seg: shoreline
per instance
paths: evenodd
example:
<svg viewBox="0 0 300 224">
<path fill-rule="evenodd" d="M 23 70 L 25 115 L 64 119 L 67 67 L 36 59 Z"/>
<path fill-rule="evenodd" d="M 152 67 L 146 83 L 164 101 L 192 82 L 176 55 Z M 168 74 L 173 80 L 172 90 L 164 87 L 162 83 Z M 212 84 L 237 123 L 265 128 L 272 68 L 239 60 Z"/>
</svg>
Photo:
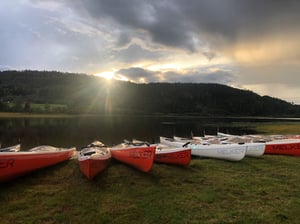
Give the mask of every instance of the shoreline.
<svg viewBox="0 0 300 224">
<path fill-rule="evenodd" d="M 219 119 L 217 118 L 223 119 L 221 118 L 228 119 L 243 119 L 247 120 L 248 119 L 267 120 L 271 120 L 296 121 L 300 121 L 300 117 L 267 117 L 259 116 L 255 117 L 249 116 L 250 117 L 242 116 L 223 116 L 219 115 L 211 116 L 207 116 L 192 114 L 160 114 L 162 113 L 154 114 L 141 114 L 115 113 L 107 114 L 103 113 L 97 114 L 78 114 L 56 113 L 34 113 L 14 112 L 0 112 L 0 118 L 60 118 L 81 117 L 87 117 L 108 116 L 126 116 L 147 117 L 173 117 L 206 118 L 212 118 Z"/>
</svg>

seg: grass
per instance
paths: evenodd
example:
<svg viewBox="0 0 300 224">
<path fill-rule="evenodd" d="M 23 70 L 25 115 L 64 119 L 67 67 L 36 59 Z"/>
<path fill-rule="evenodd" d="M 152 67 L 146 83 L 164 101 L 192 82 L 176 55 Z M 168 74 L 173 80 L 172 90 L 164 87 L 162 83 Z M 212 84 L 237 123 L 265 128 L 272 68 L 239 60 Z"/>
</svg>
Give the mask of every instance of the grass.
<svg viewBox="0 0 300 224">
<path fill-rule="evenodd" d="M 143 173 L 113 160 L 109 167 L 92 181 L 88 181 L 80 172 L 77 161 L 73 160 L 45 169 L 36 172 L 1 186 L 0 199 L 0 218 L 2 224 L 15 223 L 143 223 L 283 223 L 298 223 L 300 206 L 300 165 L 298 157 L 270 156 L 265 155 L 261 158 L 246 158 L 239 162 L 232 162 L 208 159 L 193 159 L 189 167 L 184 168 L 155 163 L 150 173 Z"/>
<path fill-rule="evenodd" d="M 210 224 L 229 223 L 256 224 L 298 223 L 300 219 L 300 166 L 299 157 L 277 156 L 265 155 L 260 158 L 245 158 L 238 162 L 233 162 L 210 159 L 201 159 L 193 158 L 189 167 L 180 167 L 161 164 L 154 164 L 152 170 L 148 173 L 144 173 L 116 161 L 112 160 L 108 168 L 92 181 L 88 181 L 80 171 L 77 160 L 72 160 L 38 171 L 5 184 L 0 185 L 0 216 L 1 224 L 36 223 L 45 224 L 68 223 L 164 223 L 206 223 Z M 258 127 L 259 131 L 266 131 L 275 130 L 276 134 L 285 134 L 278 131 L 297 134 L 298 127 L 293 124 L 266 124 Z"/>
<path fill-rule="evenodd" d="M 298 122 L 296 123 L 290 123 L 288 122 L 284 123 L 282 122 L 278 124 L 270 123 L 269 123 L 262 125 L 260 125 L 256 127 L 256 130 L 261 133 L 278 134 L 278 133 L 283 134 L 300 134 L 300 126 Z"/>
</svg>

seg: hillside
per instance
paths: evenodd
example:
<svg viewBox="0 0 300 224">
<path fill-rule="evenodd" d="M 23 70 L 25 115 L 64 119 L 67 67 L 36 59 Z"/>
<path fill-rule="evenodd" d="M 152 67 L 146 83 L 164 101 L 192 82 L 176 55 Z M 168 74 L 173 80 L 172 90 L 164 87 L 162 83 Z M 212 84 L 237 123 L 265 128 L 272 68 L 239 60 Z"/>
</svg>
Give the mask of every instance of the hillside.
<svg viewBox="0 0 300 224">
<path fill-rule="evenodd" d="M 143 84 L 136 84 L 128 82 L 115 81 L 108 83 L 103 79 L 98 77 L 81 74 L 41 71 L 2 71 L 0 74 L 0 111 L 35 112 L 95 113 L 140 113 L 144 114 L 161 113 L 191 114 L 209 116 L 273 116 L 300 117 L 300 106 L 289 103 L 285 101 L 267 96 L 261 96 L 251 91 L 242 90 L 219 84 L 194 84 L 190 83 L 184 84 L 157 83 Z M 42 108 L 35 105 L 42 105 Z"/>
</svg>

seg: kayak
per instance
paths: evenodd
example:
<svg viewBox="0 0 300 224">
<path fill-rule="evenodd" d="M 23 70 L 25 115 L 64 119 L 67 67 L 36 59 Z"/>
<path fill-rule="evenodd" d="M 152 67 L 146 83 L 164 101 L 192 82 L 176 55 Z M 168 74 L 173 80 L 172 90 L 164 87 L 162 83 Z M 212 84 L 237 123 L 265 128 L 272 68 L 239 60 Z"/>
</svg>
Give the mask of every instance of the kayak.
<svg viewBox="0 0 300 224">
<path fill-rule="evenodd" d="M 14 152 L 0 152 L 0 182 L 4 182 L 18 177 L 39 169 L 43 168 L 65 161 L 73 157 L 76 152 L 76 148 L 68 148 L 70 149 L 62 148 L 58 148 L 50 146 L 38 146 L 28 151 Z"/>
<path fill-rule="evenodd" d="M 187 146 L 190 147 L 192 151 L 191 152 L 192 156 L 197 156 L 211 158 L 227 160 L 234 161 L 238 161 L 244 158 L 246 153 L 247 148 L 245 144 L 229 143 L 231 144 L 215 144 L 192 142 L 188 142 L 184 143 L 189 145 Z M 174 140 L 175 139 L 169 141 L 169 139 L 164 137 L 160 137 L 160 139 L 161 143 L 166 144 L 172 146 L 182 146 L 183 142 L 181 142 Z"/>
<path fill-rule="evenodd" d="M 19 144 L 16 145 L 4 148 L 2 148 L 1 147 L 0 152 L 15 152 L 20 151 L 21 147 L 21 145 Z"/>
<path fill-rule="evenodd" d="M 263 155 L 265 150 L 265 142 L 263 141 L 254 141 L 254 140 L 247 137 L 234 135 L 227 134 L 219 132 L 217 132 L 217 135 L 213 137 L 209 135 L 209 138 L 205 137 L 198 137 L 197 140 L 203 142 L 201 143 L 214 144 L 233 144 L 231 143 L 240 144 L 245 144 L 246 148 L 246 151 L 245 156 L 254 157 L 259 157 Z"/>
<path fill-rule="evenodd" d="M 188 166 L 190 162 L 191 158 L 191 150 L 190 148 L 178 147 L 170 147 L 165 145 L 159 144 L 157 144 L 155 154 L 154 161 L 158 163 L 174 164 L 175 165 Z"/>
<path fill-rule="evenodd" d="M 98 142 L 94 142 L 87 146 L 82 148 L 78 154 L 78 158 L 80 169 L 85 176 L 90 180 L 91 180 L 97 175 L 103 171 L 108 165 L 110 161 L 111 157 L 110 150 L 106 147 L 105 147 L 103 143 L 96 141 Z"/>
<path fill-rule="evenodd" d="M 289 155 L 292 156 L 300 156 L 300 139 L 296 137 L 298 136 L 297 135 L 293 136 L 287 135 L 248 135 L 246 136 L 241 136 L 245 139 L 249 139 L 257 144 L 265 144 L 264 154 Z"/>
<path fill-rule="evenodd" d="M 245 155 L 251 157 L 258 157 L 262 156 L 265 152 L 265 148 L 266 144 L 264 141 L 255 141 L 255 140 L 248 137 L 225 134 L 220 132 L 217 133 L 218 138 L 222 138 L 224 139 L 223 143 L 237 143 L 244 144 L 247 146 Z"/>
<path fill-rule="evenodd" d="M 112 158 L 134 167 L 139 170 L 145 172 L 147 172 L 151 170 L 153 164 L 156 147 L 157 146 L 147 144 L 145 143 L 138 143 L 126 142 L 109 148 L 111 153 Z"/>
<path fill-rule="evenodd" d="M 265 152 L 265 154 L 270 154 L 285 155 L 296 156 L 300 156 L 300 139 L 282 139 L 278 140 L 273 140 L 266 143 Z"/>
<path fill-rule="evenodd" d="M 246 145 L 244 144 L 199 144 L 195 143 L 197 144 L 190 144 L 189 147 L 191 147 L 192 151 L 192 155 L 196 156 L 212 158 L 219 159 L 234 161 L 238 161 L 243 159 L 245 157 L 246 151 Z"/>
</svg>

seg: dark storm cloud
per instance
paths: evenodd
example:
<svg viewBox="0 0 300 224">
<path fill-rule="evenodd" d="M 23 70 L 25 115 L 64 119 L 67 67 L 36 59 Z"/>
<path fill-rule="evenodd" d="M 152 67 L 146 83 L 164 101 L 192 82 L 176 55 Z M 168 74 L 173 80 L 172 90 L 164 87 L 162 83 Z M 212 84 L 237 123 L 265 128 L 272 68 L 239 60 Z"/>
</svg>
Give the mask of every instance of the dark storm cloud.
<svg viewBox="0 0 300 224">
<path fill-rule="evenodd" d="M 194 44 L 192 38 L 193 32 L 189 31 L 190 28 L 177 6 L 171 1 L 143 1 L 135 0 L 101 1 L 94 0 L 85 5 L 88 11 L 96 18 L 101 19 L 107 17 L 120 24 L 131 29 L 142 30 L 146 32 L 151 36 L 153 41 L 164 45 L 176 47 L 181 47 L 194 50 Z"/>
<path fill-rule="evenodd" d="M 154 82 L 158 80 L 158 76 L 157 78 L 158 73 L 156 72 L 149 71 L 141 68 L 135 67 L 131 67 L 133 68 L 123 69 L 122 69 L 117 72 L 116 73 L 124 76 L 130 80 L 136 82 Z"/>
<path fill-rule="evenodd" d="M 235 42 L 241 32 L 247 37 L 252 38 L 267 32 L 277 32 L 281 30 L 295 29 L 300 27 L 299 18 L 300 20 L 300 1 L 290 0 L 283 1 L 279 0 L 210 0 L 192 1 L 170 0 L 161 1 L 131 0 L 92 0 L 84 4 L 89 12 L 96 18 L 102 18 L 107 17 L 118 23 L 130 28 L 143 30 L 151 36 L 153 41 L 167 46 L 183 48 L 193 50 L 205 45 L 216 46 Z"/>
<path fill-rule="evenodd" d="M 153 46 L 150 42 L 158 44 L 162 47 L 181 48 L 186 50 L 202 52 L 207 59 L 211 60 L 218 54 L 218 50 L 225 46 L 229 47 L 237 41 L 259 37 L 266 33 L 286 33 L 290 30 L 299 30 L 300 10 L 300 1 L 288 0 L 284 1 L 274 0 L 205 0 L 198 1 L 164 0 L 92 0 L 88 1 L 76 0 L 53 1 L 49 0 L 28 0 L 31 4 L 25 0 L 17 4 L 12 1 L 0 3 L 0 23 L 1 27 L 0 44 L 3 53 L 0 55 L 1 63 L 6 66 L 15 64 L 32 65 L 32 56 L 36 59 L 35 64 L 47 64 L 60 66 L 67 63 L 70 67 L 75 66 L 76 70 L 84 64 L 105 63 L 113 58 L 125 62 L 144 59 L 155 59 L 154 52 L 149 50 Z M 148 50 L 141 45 L 134 45 L 134 39 L 139 39 L 148 45 Z M 72 62 L 71 58 L 79 58 L 83 62 Z M 56 59 L 60 54 L 62 63 L 58 63 Z M 89 32 L 84 33 L 86 28 L 91 28 Z M 100 37 L 106 40 L 103 42 L 99 41 Z M 158 55 L 156 59 L 160 59 L 162 55 Z M 160 52 L 156 46 L 156 53 Z M 76 27 L 79 22 L 82 26 Z"/>
</svg>

